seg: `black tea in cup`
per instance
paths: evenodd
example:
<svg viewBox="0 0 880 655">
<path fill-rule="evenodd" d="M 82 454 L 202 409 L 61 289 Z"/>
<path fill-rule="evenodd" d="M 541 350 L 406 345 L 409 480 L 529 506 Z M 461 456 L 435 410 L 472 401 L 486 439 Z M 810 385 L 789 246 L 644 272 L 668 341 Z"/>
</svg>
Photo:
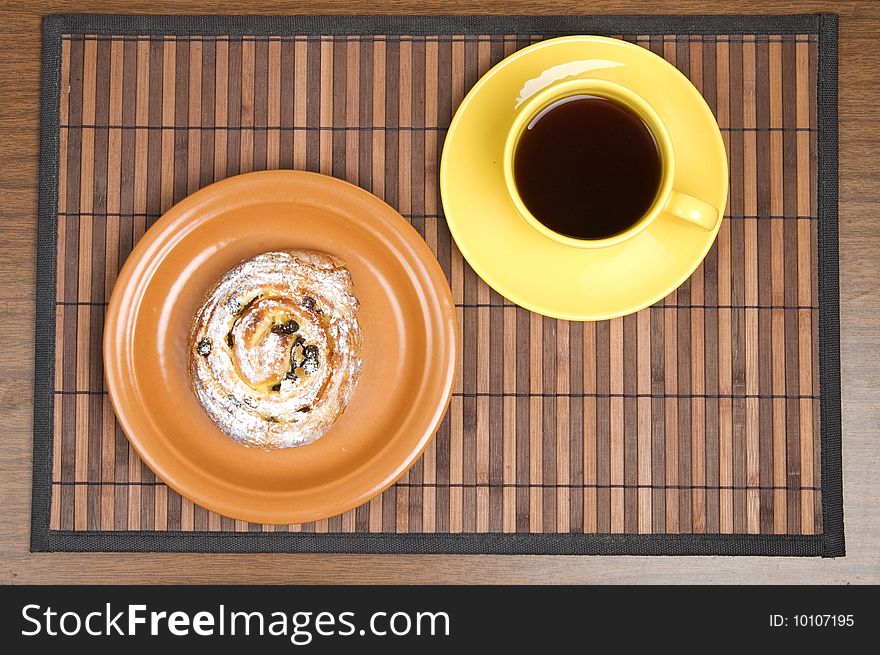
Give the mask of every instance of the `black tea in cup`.
<svg viewBox="0 0 880 655">
<path fill-rule="evenodd" d="M 662 162 L 654 135 L 637 114 L 615 101 L 595 95 L 575 95 L 558 100 L 541 110 L 523 131 L 516 145 L 513 163 L 514 180 L 521 199 L 532 215 L 550 230 L 569 237 L 592 240 L 610 237 L 625 231 L 637 223 L 653 205 L 661 184 Z"/>
</svg>

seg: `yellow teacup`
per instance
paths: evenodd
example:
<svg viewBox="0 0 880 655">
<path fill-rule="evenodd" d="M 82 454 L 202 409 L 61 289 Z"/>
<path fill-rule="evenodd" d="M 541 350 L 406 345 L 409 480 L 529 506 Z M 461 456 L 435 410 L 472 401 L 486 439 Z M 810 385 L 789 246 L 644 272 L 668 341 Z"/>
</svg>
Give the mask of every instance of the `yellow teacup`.
<svg viewBox="0 0 880 655">
<path fill-rule="evenodd" d="M 577 248 L 603 248 L 621 243 L 637 235 L 661 215 L 673 216 L 706 230 L 713 230 L 719 218 L 719 210 L 708 203 L 677 191 L 672 187 L 675 176 L 675 158 L 670 136 L 661 118 L 648 102 L 632 90 L 618 83 L 600 79 L 579 78 L 557 82 L 533 94 L 520 105 L 505 142 L 503 158 L 503 172 L 508 193 L 521 217 L 543 235 L 560 243 Z M 516 147 L 522 134 L 536 117 L 548 107 L 565 98 L 580 95 L 598 96 L 614 101 L 627 108 L 639 117 L 653 134 L 660 155 L 661 167 L 660 184 L 653 203 L 640 219 L 624 231 L 605 238 L 583 239 L 567 236 L 554 231 L 543 224 L 528 209 L 519 194 L 513 172 Z"/>
</svg>

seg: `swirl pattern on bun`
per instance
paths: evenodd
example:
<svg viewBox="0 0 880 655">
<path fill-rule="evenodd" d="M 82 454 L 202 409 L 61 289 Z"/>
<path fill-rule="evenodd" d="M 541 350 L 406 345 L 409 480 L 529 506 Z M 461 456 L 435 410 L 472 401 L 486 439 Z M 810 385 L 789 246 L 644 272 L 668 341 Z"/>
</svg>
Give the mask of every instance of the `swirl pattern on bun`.
<svg viewBox="0 0 880 655">
<path fill-rule="evenodd" d="M 263 253 L 238 265 L 225 274 L 209 292 L 201 308 L 196 312 L 188 341 L 189 375 L 192 387 L 205 411 L 224 433 L 243 444 L 268 449 L 290 448 L 311 443 L 327 432 L 349 404 L 362 366 L 361 353 L 362 339 L 357 317 L 358 303 L 354 295 L 350 271 L 338 258 L 314 251 L 296 250 Z"/>
</svg>

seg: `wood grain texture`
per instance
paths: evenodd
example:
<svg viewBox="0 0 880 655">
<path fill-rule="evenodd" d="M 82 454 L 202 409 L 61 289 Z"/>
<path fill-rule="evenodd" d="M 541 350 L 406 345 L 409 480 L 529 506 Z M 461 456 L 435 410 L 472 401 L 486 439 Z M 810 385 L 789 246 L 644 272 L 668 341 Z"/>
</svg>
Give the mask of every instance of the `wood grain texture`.
<svg viewBox="0 0 880 655">
<path fill-rule="evenodd" d="M 877 581 L 878 574 L 876 549 L 877 519 L 869 513 L 871 472 L 877 463 L 877 433 L 870 412 L 877 399 L 877 298 L 871 292 L 877 245 L 876 202 L 858 195 L 877 183 L 878 167 L 871 155 L 878 141 L 873 113 L 876 103 L 877 78 L 869 47 L 878 30 L 878 13 L 868 3 L 838 3 L 831 7 L 818 3 L 743 3 L 735 10 L 778 12 L 832 9 L 842 13 L 841 68 L 841 240 L 842 303 L 844 430 L 848 558 L 841 562 L 748 560 L 748 566 L 726 558 L 690 559 L 685 573 L 673 557 L 651 562 L 651 579 L 690 579 L 706 581 L 822 580 Z M 27 549 L 31 413 L 32 341 L 17 337 L 3 353 L 2 397 L 10 410 L 6 426 L 10 436 L 1 445 L 4 506 L 2 544 L 4 575 L 10 580 L 121 580 L 117 572 L 126 571 L 130 581 L 153 579 L 202 580 L 293 579 L 281 556 L 271 556 L 87 555 L 28 555 Z M 10 56 L 0 64 L 7 100 L 4 104 L 2 189 L 6 200 L 0 229 L 3 329 L 11 334 L 31 334 L 38 100 L 38 11 L 69 11 L 75 8 L 64 3 L 3 7 L 9 26 L 3 44 Z M 503 558 L 298 556 L 297 580 L 455 581 L 458 570 L 470 581 L 645 581 L 639 558 Z M 358 10 L 344 1 L 325 5 L 291 6 L 289 11 L 353 13 Z M 599 2 L 590 11 L 641 13 L 646 3 Z M 135 163 L 146 164 L 150 150 L 161 149 L 138 131 Z M 713 8 L 696 1 L 667 4 L 665 11 L 705 13 Z M 381 5 L 389 14 L 409 9 L 427 13 L 443 10 L 428 3 L 410 7 L 397 2 Z M 140 206 L 161 199 L 160 184 L 134 191 Z M 511 7 L 489 2 L 481 6 L 457 5 L 458 11 L 512 11 Z M 121 11 L 162 11 L 163 3 L 119 5 Z M 570 3 L 554 3 L 553 13 L 574 13 L 584 10 Z M 212 3 L 194 3 L 189 10 L 206 14 L 221 9 Z M 256 3 L 247 7 L 249 12 L 273 11 L 271 4 Z M 805 455 L 799 432 L 795 442 L 781 444 L 784 449 L 797 442 L 799 462 Z M 148 498 L 152 516 L 140 513 L 145 523 L 155 522 L 154 499 Z M 137 57 L 138 70 L 143 60 L 151 73 L 152 52 Z M 782 506 L 800 507 L 801 499 L 781 498 Z M 93 11 L 111 11 L 114 3 L 96 3 Z M 132 479 L 150 475 L 131 466 Z M 195 561 L 210 562 L 194 575 Z M 82 244 L 78 225 L 73 248 Z M 81 271 L 73 270 L 74 279 L 83 279 Z M 801 410 L 782 406 L 781 413 Z M 144 229 L 135 224 L 133 238 Z M 781 332 L 789 329 L 783 316 Z M 70 475 L 79 471 L 71 462 Z M 795 335 L 801 326 L 795 317 Z M 89 284 L 96 278 L 90 270 Z"/>
</svg>

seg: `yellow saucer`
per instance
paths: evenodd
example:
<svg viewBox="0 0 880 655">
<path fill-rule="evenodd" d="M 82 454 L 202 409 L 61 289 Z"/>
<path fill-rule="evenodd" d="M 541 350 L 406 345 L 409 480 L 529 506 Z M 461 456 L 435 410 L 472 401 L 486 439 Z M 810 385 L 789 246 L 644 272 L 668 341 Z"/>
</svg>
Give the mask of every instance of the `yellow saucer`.
<svg viewBox="0 0 880 655">
<path fill-rule="evenodd" d="M 650 51 L 625 41 L 593 36 L 571 36 L 544 41 L 512 54 L 485 74 L 467 95 L 451 121 L 441 159 L 440 182 L 444 211 L 452 235 L 466 260 L 491 287 L 518 305 L 547 316 L 572 320 L 603 320 L 635 312 L 664 298 L 691 275 L 711 248 L 720 227 L 728 195 L 728 166 L 723 141 L 713 114 L 698 91 L 679 70 Z M 620 244 L 598 249 L 585 249 L 562 244 L 538 232 L 517 211 L 507 189 L 502 166 L 505 141 L 522 99 L 549 83 L 581 77 L 609 80 L 630 88 L 649 102 L 668 128 L 675 156 L 674 190 L 700 199 L 719 209 L 719 219 L 711 231 L 671 216 L 661 215 L 644 230 Z"/>
</svg>

